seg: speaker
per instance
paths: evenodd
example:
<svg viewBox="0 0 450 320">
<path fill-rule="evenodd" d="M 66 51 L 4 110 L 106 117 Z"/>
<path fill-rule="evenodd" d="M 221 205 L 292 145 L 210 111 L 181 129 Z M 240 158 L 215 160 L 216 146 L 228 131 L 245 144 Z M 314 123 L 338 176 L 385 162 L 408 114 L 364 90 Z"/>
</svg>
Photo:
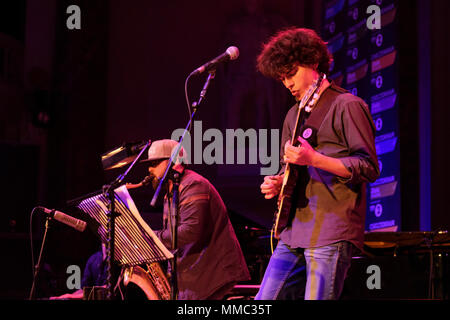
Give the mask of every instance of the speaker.
<svg viewBox="0 0 450 320">
<path fill-rule="evenodd" d="M 342 300 L 402 299 L 449 299 L 448 287 L 449 277 L 449 251 L 436 249 L 434 250 L 414 250 L 403 253 L 394 253 L 390 255 L 383 255 L 367 257 L 354 257 L 352 264 L 348 272 L 341 298 Z"/>
</svg>

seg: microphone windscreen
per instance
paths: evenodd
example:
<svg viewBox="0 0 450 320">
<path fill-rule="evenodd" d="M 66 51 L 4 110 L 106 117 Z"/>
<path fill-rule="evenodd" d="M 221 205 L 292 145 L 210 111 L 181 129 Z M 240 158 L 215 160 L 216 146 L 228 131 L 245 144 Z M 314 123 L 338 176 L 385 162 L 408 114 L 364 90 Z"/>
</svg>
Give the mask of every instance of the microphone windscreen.
<svg viewBox="0 0 450 320">
<path fill-rule="evenodd" d="M 229 47 L 226 51 L 226 53 L 230 56 L 230 60 L 234 60 L 238 58 L 239 54 L 239 49 L 236 47 L 234 46 Z"/>
</svg>

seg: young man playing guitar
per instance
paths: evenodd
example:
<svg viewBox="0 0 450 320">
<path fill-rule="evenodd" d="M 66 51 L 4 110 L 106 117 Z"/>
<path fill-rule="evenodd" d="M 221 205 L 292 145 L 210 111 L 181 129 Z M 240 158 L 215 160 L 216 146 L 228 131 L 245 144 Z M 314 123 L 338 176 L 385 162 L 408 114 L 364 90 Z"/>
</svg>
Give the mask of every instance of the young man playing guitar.
<svg viewBox="0 0 450 320">
<path fill-rule="evenodd" d="M 313 30 L 293 28 L 279 32 L 264 47 L 258 58 L 258 69 L 262 74 L 280 80 L 299 102 L 288 111 L 283 126 L 281 146 L 281 157 L 282 169 L 279 175 L 265 177 L 260 189 L 268 200 L 278 195 L 278 211 L 275 215 L 273 231 L 278 243 L 268 265 L 259 292 L 254 299 L 338 299 L 342 291 L 345 277 L 350 264 L 353 250 L 362 249 L 366 206 L 366 183 L 375 181 L 379 175 L 379 171 L 374 140 L 375 129 L 370 112 L 364 101 L 325 79 L 332 59 L 324 41 Z"/>
</svg>

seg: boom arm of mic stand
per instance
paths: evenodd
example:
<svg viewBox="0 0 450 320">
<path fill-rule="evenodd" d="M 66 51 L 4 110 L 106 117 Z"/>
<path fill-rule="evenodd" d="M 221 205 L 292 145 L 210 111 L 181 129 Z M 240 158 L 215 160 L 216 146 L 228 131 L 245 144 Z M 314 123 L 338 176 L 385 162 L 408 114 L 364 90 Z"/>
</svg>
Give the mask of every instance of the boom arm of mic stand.
<svg viewBox="0 0 450 320">
<path fill-rule="evenodd" d="M 162 186 L 166 179 L 171 166 L 175 155 L 178 156 L 178 154 L 185 136 L 189 129 L 200 104 L 205 96 L 211 80 L 215 78 L 215 70 L 211 70 L 207 78 L 202 90 L 198 101 L 193 103 L 193 111 L 191 115 L 188 123 L 183 133 L 178 142 L 179 142 L 176 152 L 172 153 L 167 166 L 165 170 L 164 174 L 155 192 L 150 204 L 153 207 L 155 207 L 157 199 L 158 199 Z"/>
<path fill-rule="evenodd" d="M 179 203 L 179 185 L 180 179 L 178 174 L 174 174 L 173 204 L 172 209 L 173 211 L 170 218 L 172 222 L 171 224 L 172 228 L 171 232 L 172 236 L 172 247 L 174 254 L 172 262 L 172 292 L 171 300 L 176 300 L 178 296 L 177 269 L 176 260 L 178 248 L 177 244 L 178 232 L 177 227 L 178 229 Z M 200 104 L 205 96 L 211 80 L 215 78 L 215 70 L 211 70 L 201 91 L 199 101 L 192 103 L 193 110 L 188 123 L 183 133 L 178 142 L 179 142 L 176 151 L 172 153 L 163 176 L 155 192 L 150 206 L 155 206 L 163 184 L 167 177 L 175 156 L 178 156 L 180 150 L 185 136 L 189 129 Z"/>
<path fill-rule="evenodd" d="M 142 155 L 147 149 L 151 143 L 151 140 L 149 140 L 141 151 L 124 173 L 118 176 L 117 178 L 109 187 L 113 189 L 116 187 L 114 186 L 120 185 L 124 179 L 128 174 L 130 171 L 134 166 L 136 162 L 140 159 Z"/>
<path fill-rule="evenodd" d="M 201 91 L 200 96 L 198 101 L 193 103 L 193 109 L 198 108 L 198 107 L 206 95 L 207 90 L 209 86 L 211 80 L 215 78 L 215 69 L 214 69 L 210 71 L 208 76 L 206 80 L 202 90 Z"/>
<path fill-rule="evenodd" d="M 178 156 L 179 151 L 181 147 L 184 137 L 189 128 L 193 118 L 196 112 L 195 108 L 186 128 L 185 129 L 182 136 L 180 138 L 179 143 L 177 147 L 176 152 L 172 152 L 171 156 L 169 160 L 163 176 L 160 181 L 159 185 L 155 191 L 154 195 L 150 204 L 153 207 L 155 207 L 156 203 L 157 200 L 163 184 L 166 179 L 172 164 L 175 156 Z"/>
</svg>

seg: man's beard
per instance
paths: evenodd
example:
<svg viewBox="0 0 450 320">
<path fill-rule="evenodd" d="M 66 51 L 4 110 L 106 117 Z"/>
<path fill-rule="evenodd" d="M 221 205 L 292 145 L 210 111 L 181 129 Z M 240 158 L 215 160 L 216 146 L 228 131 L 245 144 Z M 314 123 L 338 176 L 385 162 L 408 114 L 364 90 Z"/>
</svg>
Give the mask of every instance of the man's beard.
<svg viewBox="0 0 450 320">
<path fill-rule="evenodd" d="M 161 179 L 150 173 L 148 176 L 149 178 L 153 189 L 156 190 L 158 187 L 160 183 Z M 167 185 L 167 181 L 169 181 L 166 179 L 163 184 L 162 187 L 163 190 L 165 190 Z"/>
</svg>

